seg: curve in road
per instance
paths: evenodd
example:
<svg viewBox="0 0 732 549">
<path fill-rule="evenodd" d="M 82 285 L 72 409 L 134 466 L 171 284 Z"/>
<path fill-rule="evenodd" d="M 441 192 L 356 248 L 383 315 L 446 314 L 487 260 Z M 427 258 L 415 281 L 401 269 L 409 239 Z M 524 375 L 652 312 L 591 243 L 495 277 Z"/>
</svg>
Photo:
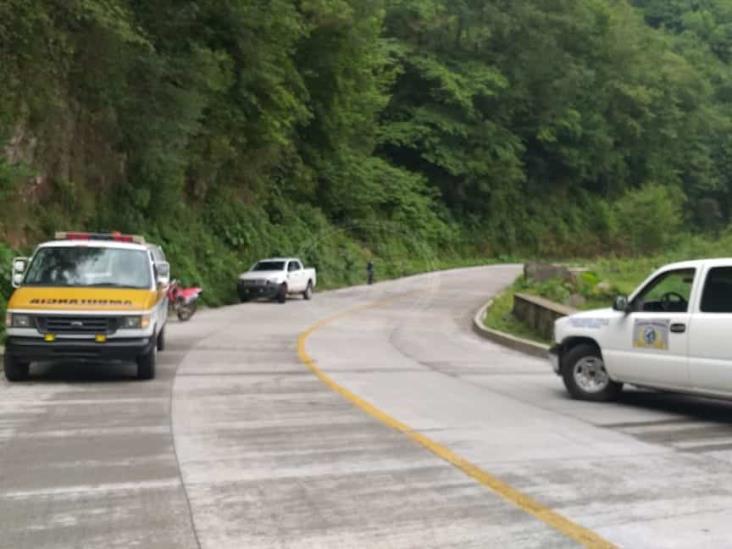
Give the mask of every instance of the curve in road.
<svg viewBox="0 0 732 549">
<path fill-rule="evenodd" d="M 108 366 L 48 365 L 35 368 L 32 382 L 0 386 L 0 547 L 138 546 L 153 547 L 561 547 L 576 542 L 511 504 L 409 438 L 366 415 L 323 384 L 298 358 L 297 337 L 318 321 L 351 311 L 308 335 L 306 350 L 311 364 L 336 384 L 423 436 L 554 512 L 620 546 L 726 546 L 732 532 L 727 516 L 732 499 L 732 407 L 727 403 L 640 391 L 628 391 L 617 405 L 571 401 L 545 362 L 494 345 L 471 333 L 470 312 L 516 277 L 518 266 L 499 266 L 446 272 L 319 294 L 314 301 L 291 300 L 285 305 L 255 303 L 202 312 L 190 323 L 170 325 L 168 351 L 163 353 L 156 381 L 135 382 L 133 365 Z"/>
<path fill-rule="evenodd" d="M 410 295 L 406 294 L 400 298 L 382 301 L 376 301 L 339 314 L 314 324 L 301 334 L 298 339 L 298 357 L 314 374 L 323 383 L 358 408 L 387 426 L 403 434 L 441 459 L 447 462 L 512 504 L 529 514 L 537 518 L 568 537 L 587 547 L 606 548 L 614 546 L 595 533 L 571 521 L 517 490 L 461 456 L 390 415 L 336 382 L 318 367 L 315 360 L 308 354 L 306 347 L 308 338 L 318 330 L 348 315 L 369 309 L 390 304 Z"/>
</svg>

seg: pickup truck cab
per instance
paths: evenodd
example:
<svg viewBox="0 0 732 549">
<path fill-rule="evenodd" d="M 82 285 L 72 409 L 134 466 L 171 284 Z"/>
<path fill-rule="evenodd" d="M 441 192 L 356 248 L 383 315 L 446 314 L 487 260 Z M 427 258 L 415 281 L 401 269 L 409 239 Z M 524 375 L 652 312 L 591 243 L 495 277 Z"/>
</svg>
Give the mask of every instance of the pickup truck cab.
<svg viewBox="0 0 732 549">
<path fill-rule="evenodd" d="M 616 298 L 613 308 L 584 312 L 559 319 L 555 322 L 554 345 L 550 352 L 555 372 L 561 376 L 568 391 L 575 398 L 598 401 L 611 400 L 618 396 L 624 383 L 644 387 L 732 399 L 732 259 L 710 259 L 669 264 L 655 272 L 629 297 L 620 296 Z"/>
<path fill-rule="evenodd" d="M 237 287 L 237 291 L 241 302 L 246 302 L 252 299 L 259 298 L 275 299 L 281 303 L 285 302 L 288 295 L 300 294 L 307 300 L 311 299 L 317 282 L 316 271 L 312 268 L 304 268 L 302 262 L 297 258 L 271 258 L 261 260 L 254 264 L 249 271 L 240 275 Z"/>
<path fill-rule="evenodd" d="M 13 262 L 13 285 L 15 289 L 8 302 L 6 321 L 7 338 L 4 359 L 4 372 L 8 381 L 20 381 L 28 376 L 30 363 L 38 361 L 90 361 L 94 362 L 125 361 L 136 362 L 138 379 L 152 379 L 155 375 L 157 351 L 163 350 L 167 311 L 166 287 L 169 281 L 169 266 L 160 247 L 145 243 L 141 237 L 117 234 L 57 233 L 56 240 L 40 244 L 30 258 L 16 258 Z"/>
</svg>

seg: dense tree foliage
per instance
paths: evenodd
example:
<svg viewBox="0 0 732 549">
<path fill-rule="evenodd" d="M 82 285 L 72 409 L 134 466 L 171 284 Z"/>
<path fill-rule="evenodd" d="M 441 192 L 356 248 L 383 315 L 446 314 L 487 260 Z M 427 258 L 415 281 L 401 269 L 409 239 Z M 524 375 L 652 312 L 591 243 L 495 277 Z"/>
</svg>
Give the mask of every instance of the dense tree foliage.
<svg viewBox="0 0 732 549">
<path fill-rule="evenodd" d="M 23 247 L 59 228 L 82 227 L 143 232 L 165 244 L 180 273 L 208 284 L 216 302 L 230 298 L 232 274 L 259 255 L 301 253 L 335 283 L 359 278 L 366 257 L 377 256 L 392 265 L 405 258 L 492 253 L 587 254 L 613 250 L 644 251 L 665 241 L 642 216 L 644 204 L 692 230 L 719 230 L 732 212 L 732 0 L 181 0 L 0 0 L 0 198 L 3 202 L 0 237 L 15 247 Z"/>
</svg>

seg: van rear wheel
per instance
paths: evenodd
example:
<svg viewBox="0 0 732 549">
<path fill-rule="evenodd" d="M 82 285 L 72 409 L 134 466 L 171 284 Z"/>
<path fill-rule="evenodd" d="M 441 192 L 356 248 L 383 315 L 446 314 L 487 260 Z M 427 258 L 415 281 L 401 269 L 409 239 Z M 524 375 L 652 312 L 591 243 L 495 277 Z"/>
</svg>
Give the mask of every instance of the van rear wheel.
<svg viewBox="0 0 732 549">
<path fill-rule="evenodd" d="M 562 376 L 565 386 L 570 394 L 575 399 L 600 402 L 616 400 L 622 390 L 622 383 L 614 382 L 609 376 L 605 368 L 604 361 L 598 348 L 588 344 L 581 344 L 571 349 L 562 359 Z"/>
</svg>

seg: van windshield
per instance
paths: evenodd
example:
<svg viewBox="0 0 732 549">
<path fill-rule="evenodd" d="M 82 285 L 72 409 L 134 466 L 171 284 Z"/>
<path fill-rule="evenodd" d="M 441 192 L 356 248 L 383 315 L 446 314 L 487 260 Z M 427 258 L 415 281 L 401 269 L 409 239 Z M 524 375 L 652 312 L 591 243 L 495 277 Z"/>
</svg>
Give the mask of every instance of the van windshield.
<svg viewBox="0 0 732 549">
<path fill-rule="evenodd" d="M 39 249 L 33 259 L 23 282 L 26 286 L 72 287 L 102 287 L 147 289 L 152 286 L 152 278 L 147 251 L 84 246 L 77 247 L 49 247 Z"/>
</svg>

